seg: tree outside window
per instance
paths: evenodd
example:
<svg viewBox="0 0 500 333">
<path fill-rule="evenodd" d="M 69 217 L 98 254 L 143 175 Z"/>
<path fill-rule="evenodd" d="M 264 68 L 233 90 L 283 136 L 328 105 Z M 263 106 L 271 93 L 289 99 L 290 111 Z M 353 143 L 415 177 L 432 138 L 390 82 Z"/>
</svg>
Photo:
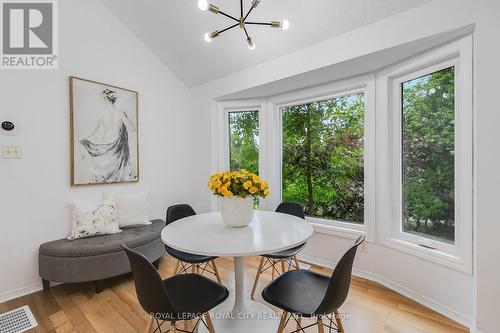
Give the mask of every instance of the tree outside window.
<svg viewBox="0 0 500 333">
<path fill-rule="evenodd" d="M 299 202 L 305 206 L 307 215 L 322 218 L 362 224 L 364 220 L 364 115 L 365 105 L 363 93 L 359 93 L 332 99 L 281 108 L 283 129 L 282 192 L 283 200 Z"/>
</svg>

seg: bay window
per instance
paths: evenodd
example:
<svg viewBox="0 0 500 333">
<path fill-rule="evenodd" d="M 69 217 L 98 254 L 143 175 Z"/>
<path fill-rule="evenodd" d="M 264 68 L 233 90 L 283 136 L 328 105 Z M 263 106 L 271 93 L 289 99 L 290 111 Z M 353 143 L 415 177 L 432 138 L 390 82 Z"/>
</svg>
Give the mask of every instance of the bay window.
<svg viewBox="0 0 500 333">
<path fill-rule="evenodd" d="M 307 220 L 313 224 L 316 232 L 353 238 L 361 234 L 366 235 L 368 240 L 466 272 L 472 272 L 472 187 L 473 183 L 472 162 L 472 38 L 468 36 L 371 74 L 264 98 L 219 103 L 218 130 L 218 162 L 214 169 L 248 169 L 269 181 L 271 192 L 269 199 L 260 201 L 260 209 L 274 210 L 281 201 L 299 202 L 304 206 Z"/>
</svg>

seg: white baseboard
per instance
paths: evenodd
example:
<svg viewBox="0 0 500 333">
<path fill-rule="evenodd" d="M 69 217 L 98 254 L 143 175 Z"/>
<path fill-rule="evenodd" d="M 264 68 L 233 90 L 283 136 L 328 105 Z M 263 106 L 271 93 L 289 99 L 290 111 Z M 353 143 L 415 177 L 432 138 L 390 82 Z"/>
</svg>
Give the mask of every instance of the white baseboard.
<svg viewBox="0 0 500 333">
<path fill-rule="evenodd" d="M 38 282 L 18 289 L 6 292 L 0 294 L 0 303 L 6 302 L 13 299 L 17 298 L 36 292 L 43 290 L 43 286 L 41 282 Z M 63 283 L 60 282 L 51 282 L 49 287 L 53 287 Z"/>
<path fill-rule="evenodd" d="M 0 303 L 1 303 L 20 297 L 39 291 L 43 289 L 41 281 L 37 283 L 33 284 L 14 290 L 6 292 L 0 294 Z"/>
<path fill-rule="evenodd" d="M 381 276 L 363 270 L 353 269 L 353 275 L 376 282 L 386 287 L 435 311 L 446 317 L 459 323 L 469 328 L 473 332 L 472 328 L 474 327 L 472 318 L 456 311 L 444 305 L 405 287 Z M 336 264 L 332 262 L 302 254 L 298 256 L 301 261 L 327 268 L 333 269 Z M 480 332 L 476 330 L 477 333 L 481 333 Z"/>
</svg>

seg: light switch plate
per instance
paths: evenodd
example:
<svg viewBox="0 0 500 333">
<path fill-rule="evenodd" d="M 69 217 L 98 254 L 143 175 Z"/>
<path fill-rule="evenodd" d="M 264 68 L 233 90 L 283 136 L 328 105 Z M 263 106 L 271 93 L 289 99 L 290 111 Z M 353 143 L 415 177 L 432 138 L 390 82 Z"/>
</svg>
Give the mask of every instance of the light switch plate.
<svg viewBox="0 0 500 333">
<path fill-rule="evenodd" d="M 2 158 L 5 159 L 22 159 L 23 157 L 23 153 L 22 146 L 18 145 L 2 145 Z"/>
</svg>

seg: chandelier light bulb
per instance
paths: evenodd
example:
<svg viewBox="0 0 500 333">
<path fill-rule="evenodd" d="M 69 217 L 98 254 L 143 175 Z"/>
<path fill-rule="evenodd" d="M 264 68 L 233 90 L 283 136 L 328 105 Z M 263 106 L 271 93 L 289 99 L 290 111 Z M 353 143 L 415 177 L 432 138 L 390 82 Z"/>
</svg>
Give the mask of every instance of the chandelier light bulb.
<svg viewBox="0 0 500 333">
<path fill-rule="evenodd" d="M 250 50 L 254 50 L 256 46 L 252 38 L 250 37 L 248 38 L 247 39 L 248 46 Z"/>
<path fill-rule="evenodd" d="M 281 27 L 282 30 L 288 30 L 290 26 L 290 22 L 286 19 L 285 18 L 282 22 Z"/>
<path fill-rule="evenodd" d="M 208 43 L 210 43 L 212 40 L 211 34 L 208 32 L 204 34 L 204 40 Z"/>
<path fill-rule="evenodd" d="M 252 6 L 253 8 L 257 8 L 261 1 L 262 0 L 253 0 L 252 2 Z"/>
<path fill-rule="evenodd" d="M 205 11 L 207 11 L 209 7 L 209 5 L 208 0 L 199 0 L 198 2 L 198 6 L 200 10 Z"/>
</svg>

